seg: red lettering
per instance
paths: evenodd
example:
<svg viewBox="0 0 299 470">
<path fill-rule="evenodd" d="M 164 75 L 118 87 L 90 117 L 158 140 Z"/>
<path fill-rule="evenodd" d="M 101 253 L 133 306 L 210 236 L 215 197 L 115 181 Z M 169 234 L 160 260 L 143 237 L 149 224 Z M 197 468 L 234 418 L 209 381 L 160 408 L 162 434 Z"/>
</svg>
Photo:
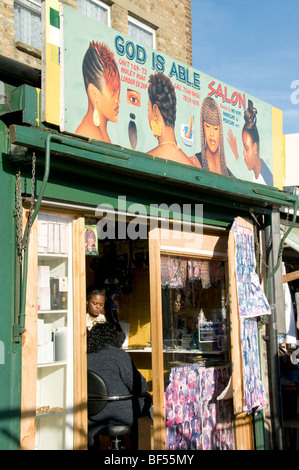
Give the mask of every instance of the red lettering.
<svg viewBox="0 0 299 470">
<path fill-rule="evenodd" d="M 215 88 L 214 90 L 213 86 L 215 83 L 215 81 L 212 81 L 208 86 L 211 91 L 211 92 L 208 93 L 208 96 L 210 96 L 214 94 L 215 92 Z"/>
<path fill-rule="evenodd" d="M 231 100 L 227 97 L 227 88 L 225 85 L 224 90 L 224 101 L 229 102 L 230 104 Z"/>
<path fill-rule="evenodd" d="M 231 97 L 231 101 L 232 105 L 236 105 L 236 104 L 238 100 L 238 94 L 235 90 L 235 93 L 234 91 Z"/>
<path fill-rule="evenodd" d="M 227 88 L 228 87 L 224 86 L 224 93 L 221 86 L 220 82 L 215 90 L 215 81 L 213 81 L 208 84 L 208 88 L 210 89 L 208 96 L 216 95 L 215 96 L 216 99 L 219 95 L 221 98 L 223 103 L 224 102 L 230 103 L 234 106 L 237 105 L 241 108 L 242 106 L 245 111 L 245 104 L 246 100 L 245 97 L 245 93 L 242 94 L 236 91 L 234 91 L 229 97 L 228 93 Z"/>
<path fill-rule="evenodd" d="M 243 93 L 243 97 L 242 99 L 240 92 L 239 94 L 239 107 L 243 107 L 244 111 L 245 109 L 245 93 Z"/>
<path fill-rule="evenodd" d="M 215 96 L 215 97 L 220 96 L 221 96 L 223 102 L 224 99 L 222 89 L 221 84 L 219 84 L 216 91 Z"/>
<path fill-rule="evenodd" d="M 189 96 L 183 95 L 183 100 L 188 102 L 191 103 L 191 98 Z"/>
</svg>

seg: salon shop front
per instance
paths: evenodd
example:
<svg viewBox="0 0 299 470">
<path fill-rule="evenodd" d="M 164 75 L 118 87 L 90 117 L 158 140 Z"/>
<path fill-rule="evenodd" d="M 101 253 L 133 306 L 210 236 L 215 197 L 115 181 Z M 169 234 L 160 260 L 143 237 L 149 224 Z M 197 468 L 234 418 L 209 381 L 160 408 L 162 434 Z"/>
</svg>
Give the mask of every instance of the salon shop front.
<svg viewBox="0 0 299 470">
<path fill-rule="evenodd" d="M 5 151 L 2 155 L 1 191 L 6 208 L 2 219 L 1 257 L 7 273 L 0 289 L 3 311 L 1 341 L 1 389 L 3 421 L 9 431 L 0 437 L 1 447 L 28 449 L 87 449 L 87 406 L 86 293 L 92 288 L 103 288 L 113 302 L 126 339 L 122 347 L 132 358 L 137 368 L 146 379 L 153 403 L 151 416 L 140 419 L 138 430 L 138 450 L 249 450 L 270 448 L 269 437 L 265 430 L 271 429 L 271 440 L 280 441 L 279 407 L 274 418 L 270 407 L 276 401 L 272 380 L 276 365 L 266 359 L 276 345 L 263 340 L 264 335 L 275 339 L 274 319 L 269 307 L 275 300 L 275 291 L 266 288 L 277 259 L 265 251 L 271 232 L 275 233 L 278 206 L 294 207 L 298 199 L 274 188 L 246 182 L 114 145 L 91 141 L 34 124 L 39 107 L 39 91 L 25 85 L 16 91 L 24 98 L 18 103 L 26 103 L 26 113 L 8 113 L 9 121 L 1 120 L 0 137 Z M 260 263 L 261 255 L 268 263 Z"/>
</svg>

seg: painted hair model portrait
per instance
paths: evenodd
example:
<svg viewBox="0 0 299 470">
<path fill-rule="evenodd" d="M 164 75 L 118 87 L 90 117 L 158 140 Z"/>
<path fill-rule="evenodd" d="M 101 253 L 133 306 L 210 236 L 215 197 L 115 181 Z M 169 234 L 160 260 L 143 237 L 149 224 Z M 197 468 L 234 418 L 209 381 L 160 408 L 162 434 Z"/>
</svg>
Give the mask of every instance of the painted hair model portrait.
<svg viewBox="0 0 299 470">
<path fill-rule="evenodd" d="M 84 56 L 82 67 L 83 77 L 88 100 L 87 107 L 87 111 L 80 124 L 76 130 L 76 134 L 110 143 L 111 141 L 107 129 L 108 120 L 114 123 L 118 121 L 120 98 L 120 77 L 117 65 L 112 52 L 105 44 L 92 41 Z"/>
<path fill-rule="evenodd" d="M 200 164 L 203 169 L 228 176 L 233 176 L 227 167 L 226 162 L 223 139 L 223 128 L 221 112 L 219 107 L 215 100 L 209 96 L 204 99 L 201 107 L 200 120 L 201 148 L 201 152 L 196 154 Z"/>
<path fill-rule="evenodd" d="M 248 100 L 248 107 L 244 114 L 245 123 L 242 132 L 242 140 L 244 149 L 243 152 L 245 163 L 249 171 L 254 171 L 255 182 L 264 183 L 273 187 L 273 176 L 271 172 L 264 161 L 260 156 L 260 141 L 259 134 L 256 123 L 257 121 L 257 110 L 254 108 L 252 100 Z"/>
<path fill-rule="evenodd" d="M 161 72 L 158 72 L 149 76 L 148 94 L 149 98 L 148 103 L 148 119 L 151 130 L 157 141 L 157 146 L 146 153 L 177 162 L 195 166 L 193 160 L 186 155 L 181 149 L 176 140 L 174 127 L 175 127 L 177 104 L 175 89 L 170 79 Z"/>
</svg>

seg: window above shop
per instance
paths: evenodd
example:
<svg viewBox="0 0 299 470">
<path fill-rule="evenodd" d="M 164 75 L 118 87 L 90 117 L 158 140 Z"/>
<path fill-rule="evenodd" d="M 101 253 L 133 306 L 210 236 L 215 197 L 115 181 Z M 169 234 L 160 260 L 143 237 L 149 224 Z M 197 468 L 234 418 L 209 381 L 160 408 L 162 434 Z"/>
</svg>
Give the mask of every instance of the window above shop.
<svg viewBox="0 0 299 470">
<path fill-rule="evenodd" d="M 41 0 L 15 0 L 14 3 L 15 34 L 15 41 L 18 42 L 18 41 L 40 50 L 41 48 Z"/>
<path fill-rule="evenodd" d="M 139 21 L 132 17 L 128 17 L 128 35 L 133 39 L 138 42 L 150 47 L 155 48 L 156 46 L 156 34 L 154 29 Z"/>
<path fill-rule="evenodd" d="M 42 41 L 41 36 L 41 0 L 14 0 L 14 7 L 15 33 L 15 41 L 25 44 L 38 50 L 41 50 Z M 110 7 L 98 0 L 78 0 L 78 10 L 82 13 L 99 22 L 110 26 Z"/>
<path fill-rule="evenodd" d="M 98 0 L 78 0 L 77 7 L 80 12 L 89 17 L 103 24 L 110 26 L 110 7 L 104 3 Z"/>
</svg>

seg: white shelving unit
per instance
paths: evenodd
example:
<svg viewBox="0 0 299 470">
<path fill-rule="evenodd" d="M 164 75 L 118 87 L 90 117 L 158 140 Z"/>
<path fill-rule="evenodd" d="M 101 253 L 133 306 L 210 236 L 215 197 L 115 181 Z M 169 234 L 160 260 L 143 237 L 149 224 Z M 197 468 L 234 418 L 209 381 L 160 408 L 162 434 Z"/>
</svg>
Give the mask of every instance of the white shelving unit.
<svg viewBox="0 0 299 470">
<path fill-rule="evenodd" d="M 73 446 L 73 335 L 72 248 L 72 217 L 50 213 L 40 213 L 38 219 L 38 300 L 37 391 L 36 416 L 36 450 L 71 450 Z"/>
</svg>

